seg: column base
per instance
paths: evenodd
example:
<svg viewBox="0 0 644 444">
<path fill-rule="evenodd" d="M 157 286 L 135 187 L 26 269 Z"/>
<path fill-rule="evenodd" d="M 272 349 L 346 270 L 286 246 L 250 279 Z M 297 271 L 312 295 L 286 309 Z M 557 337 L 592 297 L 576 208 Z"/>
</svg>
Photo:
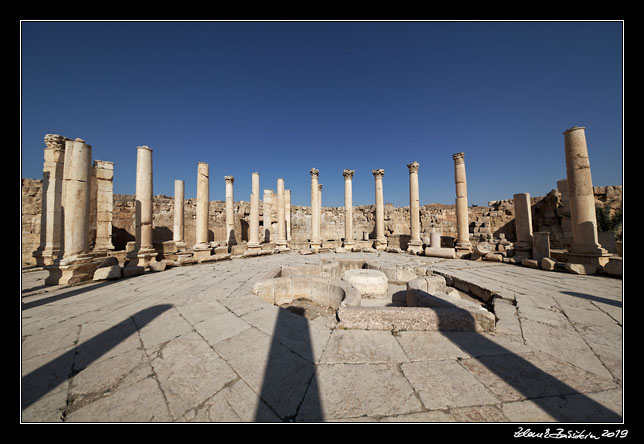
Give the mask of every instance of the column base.
<svg viewBox="0 0 644 444">
<path fill-rule="evenodd" d="M 95 271 L 99 265 L 91 261 L 91 257 L 80 256 L 75 259 L 67 260 L 64 264 L 61 260 L 54 264 L 45 266 L 45 269 L 50 273 L 45 280 L 45 285 L 74 285 L 82 282 L 91 280 Z"/>
<path fill-rule="evenodd" d="M 571 263 L 587 265 L 593 265 L 598 267 L 602 267 L 608 263 L 612 255 L 604 250 L 604 254 L 575 253 L 577 252 L 566 252 L 564 255 L 566 262 Z"/>
<path fill-rule="evenodd" d="M 156 261 L 157 254 L 158 254 L 156 250 L 151 248 L 141 248 L 141 249 L 133 251 L 127 254 L 128 263 L 126 267 L 143 267 L 144 269 L 148 269 L 151 263 Z"/>
<path fill-rule="evenodd" d="M 423 246 L 422 241 L 418 239 L 419 240 L 412 240 L 408 242 L 408 245 L 407 252 L 415 254 L 422 254 L 423 250 Z"/>
<path fill-rule="evenodd" d="M 383 251 L 387 248 L 388 242 L 386 238 L 384 239 L 376 239 L 373 244 L 373 246 L 376 250 Z"/>
<path fill-rule="evenodd" d="M 346 240 L 348 241 L 344 241 L 342 245 L 344 249 L 350 250 L 355 246 L 355 242 L 352 240 Z"/>
<path fill-rule="evenodd" d="M 310 243 L 310 248 L 317 251 L 318 250 L 321 248 L 322 244 L 323 243 L 319 240 L 311 240 Z"/>
<path fill-rule="evenodd" d="M 276 244 L 276 248 L 283 251 L 286 250 L 288 250 L 288 242 L 285 240 L 277 240 L 275 244 Z"/>
</svg>

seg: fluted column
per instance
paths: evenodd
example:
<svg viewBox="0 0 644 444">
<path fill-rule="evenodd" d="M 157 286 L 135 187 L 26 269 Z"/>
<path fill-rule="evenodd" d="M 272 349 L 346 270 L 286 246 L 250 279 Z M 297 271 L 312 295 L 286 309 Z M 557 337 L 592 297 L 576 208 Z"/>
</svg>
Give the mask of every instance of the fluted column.
<svg viewBox="0 0 644 444">
<path fill-rule="evenodd" d="M 310 170 L 311 180 L 311 235 L 310 244 L 311 248 L 316 249 L 320 248 L 321 244 L 320 235 L 320 225 L 319 200 L 319 183 L 318 185 L 319 170 L 313 168 Z"/>
<path fill-rule="evenodd" d="M 261 249 L 259 239 L 259 198 L 260 186 L 259 179 L 260 177 L 258 172 L 252 172 L 252 183 L 250 201 L 250 219 L 248 239 L 247 245 L 249 249 Z"/>
<path fill-rule="evenodd" d="M 600 246 L 598 240 L 597 225 L 592 180 L 584 127 L 572 127 L 564 132 L 565 152 L 566 167 L 573 242 L 569 252 L 578 256 L 574 260 L 584 263 L 593 263 L 590 258 L 583 259 L 583 256 L 607 256 L 607 251 Z M 599 260 L 600 265 L 608 261 L 607 260 Z"/>
<path fill-rule="evenodd" d="M 459 252 L 464 253 L 471 250 L 471 244 L 469 240 L 469 221 L 468 212 L 467 191 L 466 176 L 464 160 L 464 153 L 460 152 L 453 155 L 455 171 L 456 197 L 457 238 L 455 247 Z"/>
<path fill-rule="evenodd" d="M 407 165 L 409 172 L 410 211 L 410 226 L 411 238 L 409 242 L 407 251 L 417 254 L 422 252 L 422 242 L 420 238 L 420 220 L 419 197 L 418 170 L 419 166 L 419 162 L 413 162 Z"/>
<path fill-rule="evenodd" d="M 375 180 L 375 209 L 376 239 L 373 246 L 377 249 L 384 249 L 387 245 L 387 239 L 384 233 L 384 207 L 383 184 L 384 169 L 371 170 Z"/>
<path fill-rule="evenodd" d="M 277 236 L 276 243 L 278 247 L 282 249 L 286 248 L 287 241 L 286 240 L 285 212 L 285 207 L 284 178 L 278 178 L 277 181 Z"/>
<path fill-rule="evenodd" d="M 225 198 L 226 236 L 226 240 L 228 246 L 236 244 L 234 229 L 234 176 L 225 176 Z"/>
<path fill-rule="evenodd" d="M 354 244 L 353 231 L 353 227 L 352 223 L 353 219 L 352 214 L 352 178 L 355 172 L 354 170 L 346 169 L 343 170 L 344 182 L 345 185 L 344 190 L 345 216 L 345 225 L 344 248 L 351 248 Z"/>
<path fill-rule="evenodd" d="M 173 240 L 176 246 L 179 251 L 183 250 L 187 247 L 184 237 L 185 225 L 184 208 L 185 184 L 183 180 L 175 180 L 174 185 L 174 209 L 173 232 Z"/>
</svg>

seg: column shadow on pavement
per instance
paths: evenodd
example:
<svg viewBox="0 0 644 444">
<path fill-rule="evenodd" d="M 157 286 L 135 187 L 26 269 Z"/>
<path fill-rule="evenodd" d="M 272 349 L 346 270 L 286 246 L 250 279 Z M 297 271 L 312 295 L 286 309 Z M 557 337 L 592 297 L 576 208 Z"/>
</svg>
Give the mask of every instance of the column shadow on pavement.
<svg viewBox="0 0 644 444">
<path fill-rule="evenodd" d="M 560 422 L 622 422 L 622 417 L 574 388 L 541 369 L 524 358 L 480 334 L 475 333 L 474 340 L 472 334 L 465 334 L 461 331 L 450 331 L 446 328 L 449 324 L 439 317 L 439 331 L 460 349 L 469 354 L 487 369 L 530 401 L 537 405 L 555 419 Z M 469 329 L 471 333 L 475 332 L 475 320 L 468 311 L 452 305 L 453 308 L 468 314 L 470 324 L 464 330 Z M 574 395 L 574 400 L 569 400 L 567 408 L 563 397 Z M 479 353 L 482 349 L 486 350 L 484 354 Z"/>
<path fill-rule="evenodd" d="M 101 333 L 80 344 L 22 377 L 21 386 L 22 410 L 24 410 L 68 380 L 85 367 L 95 361 L 132 335 L 136 334 L 138 330 L 172 307 L 168 304 L 160 304 L 140 311 Z M 83 356 L 82 363 L 76 361 L 76 355 Z"/>
<path fill-rule="evenodd" d="M 297 421 L 316 422 L 324 421 L 316 373 L 316 369 L 309 323 L 305 317 L 280 307 L 279 309 L 273 333 L 262 384 L 260 398 L 265 402 L 260 402 L 255 414 L 254 422 L 265 422 L 274 421 L 276 415 L 282 422 L 293 422 Z"/>
</svg>

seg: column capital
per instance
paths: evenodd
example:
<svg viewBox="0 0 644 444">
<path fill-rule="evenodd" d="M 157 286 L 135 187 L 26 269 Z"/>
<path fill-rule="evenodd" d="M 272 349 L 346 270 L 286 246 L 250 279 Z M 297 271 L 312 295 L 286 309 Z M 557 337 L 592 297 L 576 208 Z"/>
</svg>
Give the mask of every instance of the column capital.
<svg viewBox="0 0 644 444">
<path fill-rule="evenodd" d="M 376 179 L 384 177 L 385 171 L 384 169 L 374 169 L 376 170 L 372 170 L 372 173 Z"/>
<path fill-rule="evenodd" d="M 318 170 L 314 168 L 313 167 L 310 171 L 310 174 L 313 178 L 313 176 L 318 177 L 319 173 L 319 170 Z"/>
<path fill-rule="evenodd" d="M 57 134 L 46 134 L 44 137 L 44 141 L 48 149 L 57 150 L 65 150 L 65 137 Z"/>
<path fill-rule="evenodd" d="M 344 175 L 345 179 L 350 178 L 352 178 L 355 172 L 354 170 L 348 169 L 344 169 L 343 172 L 343 177 Z"/>
<path fill-rule="evenodd" d="M 453 154 L 453 159 L 454 161 L 458 161 L 459 160 L 464 161 L 464 152 L 461 152 Z"/>
<path fill-rule="evenodd" d="M 320 191 L 322 190 L 323 186 L 323 184 L 318 184 L 318 187 Z"/>
<path fill-rule="evenodd" d="M 153 150 L 148 146 L 144 146 L 146 145 L 142 146 L 137 146 L 137 150 L 139 149 L 143 149 L 151 151 Z M 82 139 L 76 139 L 76 141 L 78 141 L 85 142 Z"/>
<path fill-rule="evenodd" d="M 225 176 L 225 182 L 228 183 L 233 184 L 234 182 L 234 176 Z"/>
<path fill-rule="evenodd" d="M 419 163 L 416 161 L 413 162 L 407 165 L 408 168 L 410 173 L 417 173 L 419 168 Z"/>
</svg>

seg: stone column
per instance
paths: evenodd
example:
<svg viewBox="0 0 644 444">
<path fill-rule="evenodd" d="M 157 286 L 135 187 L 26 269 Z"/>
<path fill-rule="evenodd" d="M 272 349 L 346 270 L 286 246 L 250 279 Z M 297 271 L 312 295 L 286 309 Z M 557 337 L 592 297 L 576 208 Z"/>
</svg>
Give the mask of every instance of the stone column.
<svg viewBox="0 0 644 444">
<path fill-rule="evenodd" d="M 196 243 L 193 247 L 194 257 L 200 262 L 210 256 L 212 251 L 209 242 L 208 230 L 209 212 L 209 165 L 204 162 L 199 162 L 198 167 L 196 207 L 196 226 L 195 239 Z"/>
<path fill-rule="evenodd" d="M 273 191 L 269 189 L 265 189 L 263 192 L 263 238 L 265 243 L 274 242 L 275 239 L 273 235 L 272 224 L 272 218 L 273 196 Z"/>
<path fill-rule="evenodd" d="M 352 199 L 352 178 L 355 171 L 346 168 L 343 172 L 345 188 L 344 189 L 345 217 L 345 233 L 343 246 L 348 249 L 352 248 L 355 244 L 353 236 Z"/>
<path fill-rule="evenodd" d="M 588 264 L 603 265 L 608 262 L 608 252 L 599 245 L 592 181 L 584 127 L 572 127 L 564 132 L 565 153 L 568 189 L 568 195 L 571 217 L 573 243 L 569 252 L 569 261 Z"/>
<path fill-rule="evenodd" d="M 85 256 L 88 252 L 89 208 L 91 163 L 92 149 L 84 140 L 77 138 L 73 143 L 68 163 L 65 168 L 66 196 L 64 207 L 64 218 L 65 242 L 63 262 L 70 263 L 74 261 L 77 256 Z"/>
<path fill-rule="evenodd" d="M 456 238 L 455 248 L 461 255 L 471 251 L 471 244 L 469 240 L 469 223 L 468 212 L 467 193 L 466 174 L 464 160 L 464 153 L 460 152 L 453 155 L 455 170 L 456 196 L 457 240 Z"/>
<path fill-rule="evenodd" d="M 287 242 L 286 239 L 285 212 L 284 180 L 283 178 L 278 178 L 277 181 L 277 236 L 276 243 L 279 249 L 286 249 Z"/>
<path fill-rule="evenodd" d="M 157 254 L 153 246 L 153 187 L 152 150 L 147 146 L 138 146 L 137 151 L 136 186 L 135 209 L 135 243 L 134 250 L 128 253 L 128 268 L 135 267 L 139 267 L 148 268 L 151 262 L 154 262 Z"/>
<path fill-rule="evenodd" d="M 287 189 L 285 191 L 285 214 L 286 236 L 286 240 L 289 241 L 291 240 L 291 190 Z"/>
<path fill-rule="evenodd" d="M 514 195 L 515 221 L 516 241 L 513 247 L 517 250 L 525 252 L 532 252 L 532 242 L 533 238 L 531 212 L 531 203 L 529 193 L 520 193 Z"/>
<path fill-rule="evenodd" d="M 96 236 L 94 249 L 101 251 L 114 250 L 115 248 L 112 242 L 112 224 L 113 202 L 113 181 L 114 163 L 108 161 L 94 160 L 94 167 L 96 182 Z"/>
<path fill-rule="evenodd" d="M 413 162 L 407 165 L 409 170 L 410 214 L 410 226 L 411 238 L 408 244 L 408 252 L 416 254 L 422 253 L 423 249 L 420 237 L 420 219 L 419 196 L 418 174 L 419 162 Z"/>
<path fill-rule="evenodd" d="M 321 242 L 323 241 L 321 234 L 321 227 L 323 222 L 322 201 L 322 189 L 323 185 L 322 184 L 318 184 L 318 216 L 319 220 L 318 227 L 318 236 Z"/>
<path fill-rule="evenodd" d="M 252 250 L 261 248 L 259 240 L 259 195 L 260 189 L 259 176 L 259 172 L 252 172 L 252 184 L 250 200 L 250 213 L 249 236 L 247 244 L 248 248 Z"/>
<path fill-rule="evenodd" d="M 75 284 L 92 278 L 96 267 L 91 261 L 91 257 L 88 253 L 89 207 L 91 167 L 91 158 L 92 148 L 81 139 L 77 138 L 71 143 L 66 145 L 66 159 L 63 178 L 65 182 L 64 223 L 64 229 L 66 234 L 64 238 L 64 253 L 62 259 L 45 268 L 50 272 L 45 281 L 45 285 L 66 284 Z"/>
<path fill-rule="evenodd" d="M 228 246 L 235 245 L 236 243 L 234 228 L 234 192 L 233 188 L 234 182 L 234 176 L 225 176 L 225 196 L 226 236 L 226 241 Z"/>
<path fill-rule="evenodd" d="M 387 245 L 387 239 L 384 233 L 384 207 L 383 184 L 382 180 L 385 172 L 384 169 L 371 170 L 375 180 L 375 203 L 376 235 L 376 239 L 374 243 L 374 247 L 379 250 L 384 250 Z"/>
<path fill-rule="evenodd" d="M 47 134 L 44 138 L 45 142 L 42 189 L 42 203 L 40 245 L 33 255 L 36 259 L 36 263 L 40 266 L 53 264 L 62 254 L 63 240 L 62 196 L 65 150 L 65 137 L 54 134 Z"/>
<path fill-rule="evenodd" d="M 185 184 L 183 180 L 175 180 L 174 185 L 174 210 L 173 239 L 178 251 L 182 251 L 186 249 L 187 245 L 185 241 L 185 223 L 184 208 Z"/>
<path fill-rule="evenodd" d="M 319 197 L 319 183 L 318 185 L 319 170 L 313 168 L 310 170 L 311 180 L 311 232 L 310 247 L 317 250 L 321 247 L 320 232 L 320 228 Z"/>
</svg>

